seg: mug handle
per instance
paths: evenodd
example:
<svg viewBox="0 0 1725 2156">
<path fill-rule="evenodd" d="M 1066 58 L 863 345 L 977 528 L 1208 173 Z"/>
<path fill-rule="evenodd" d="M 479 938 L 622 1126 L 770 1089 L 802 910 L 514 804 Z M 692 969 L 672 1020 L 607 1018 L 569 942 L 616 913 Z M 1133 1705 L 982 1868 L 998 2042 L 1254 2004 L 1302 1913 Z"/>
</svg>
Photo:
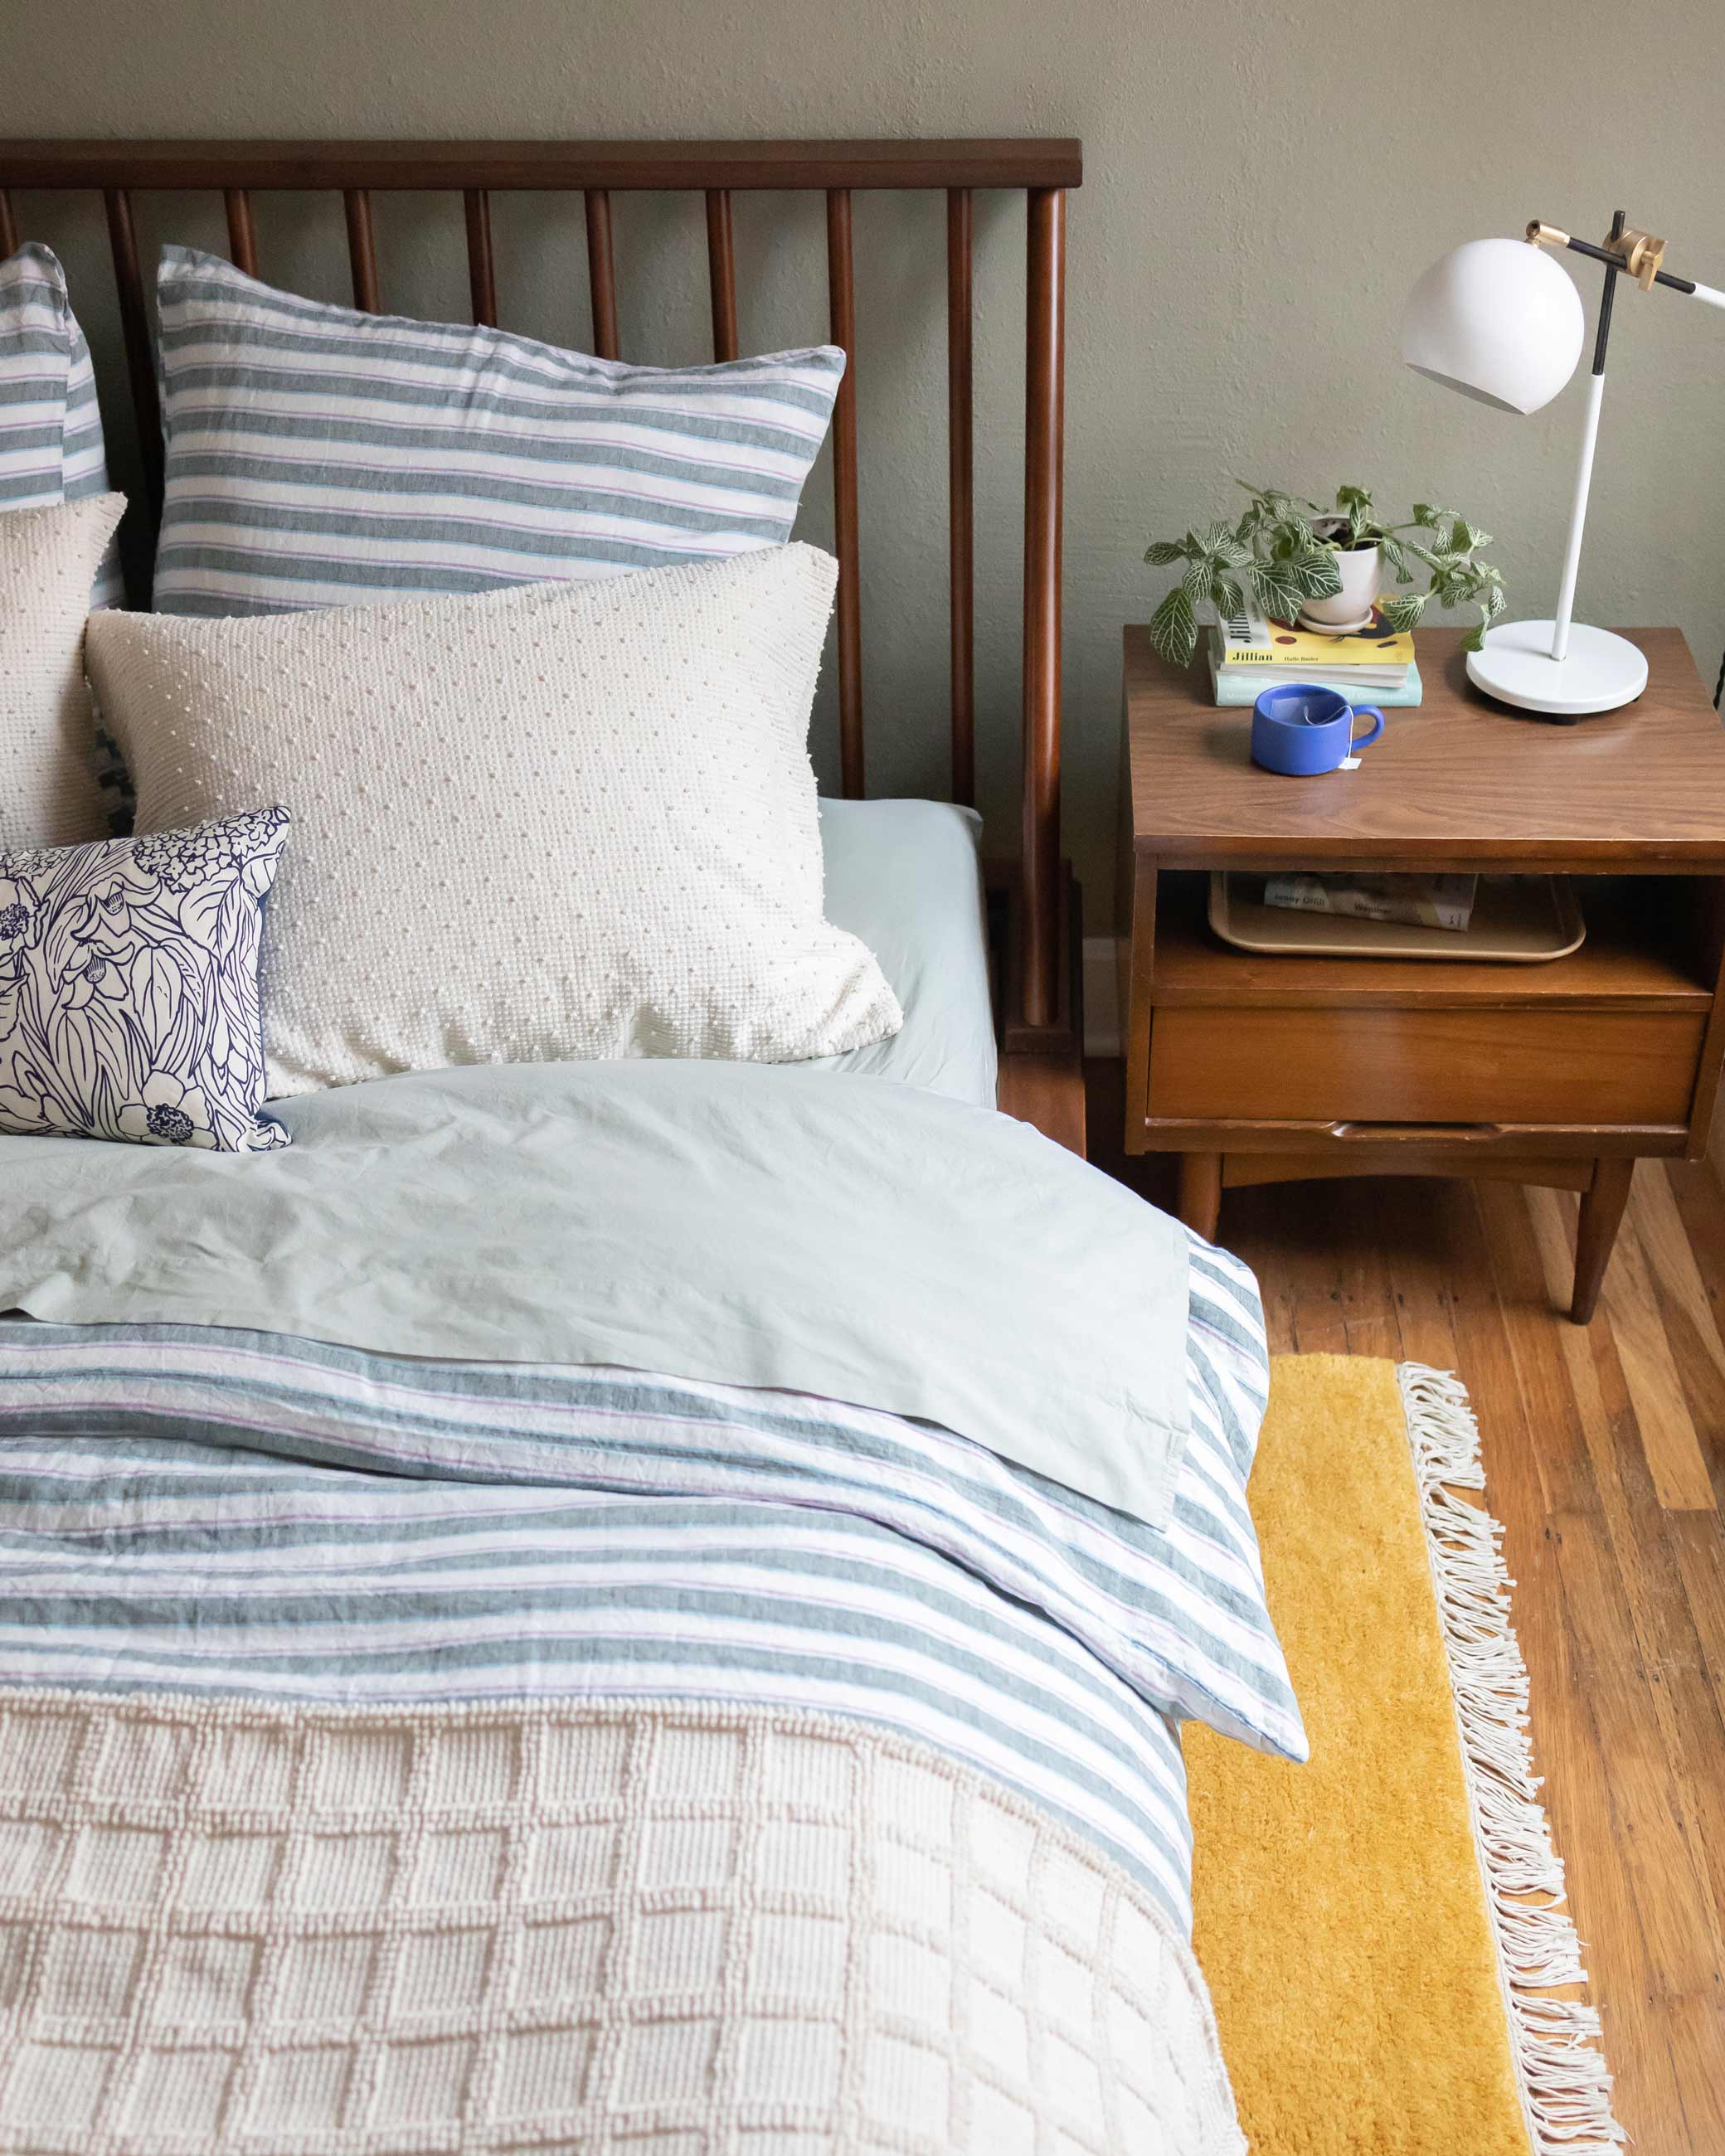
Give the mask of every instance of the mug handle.
<svg viewBox="0 0 1725 2156">
<path fill-rule="evenodd" d="M 1355 736 L 1351 738 L 1348 751 L 1350 756 L 1357 755 L 1366 747 L 1376 742 L 1385 731 L 1385 716 L 1378 706 L 1352 706 L 1351 721 L 1361 716 L 1369 716 L 1375 722 L 1370 732 L 1363 737 Z"/>
</svg>

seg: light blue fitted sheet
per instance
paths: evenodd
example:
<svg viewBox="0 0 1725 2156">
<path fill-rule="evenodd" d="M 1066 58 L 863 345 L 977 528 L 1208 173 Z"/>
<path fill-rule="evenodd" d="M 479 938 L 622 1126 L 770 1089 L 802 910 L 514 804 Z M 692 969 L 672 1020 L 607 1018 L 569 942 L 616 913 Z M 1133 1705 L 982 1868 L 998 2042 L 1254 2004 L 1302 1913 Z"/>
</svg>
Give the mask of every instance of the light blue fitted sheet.
<svg viewBox="0 0 1725 2156">
<path fill-rule="evenodd" d="M 828 918 L 857 937 L 875 953 L 905 1013 L 905 1026 L 891 1039 L 798 1068 L 885 1077 L 987 1107 L 997 1104 L 997 1051 L 991 1002 L 980 857 L 981 819 L 973 811 L 938 801 L 824 799 L 820 805 Z"/>
</svg>

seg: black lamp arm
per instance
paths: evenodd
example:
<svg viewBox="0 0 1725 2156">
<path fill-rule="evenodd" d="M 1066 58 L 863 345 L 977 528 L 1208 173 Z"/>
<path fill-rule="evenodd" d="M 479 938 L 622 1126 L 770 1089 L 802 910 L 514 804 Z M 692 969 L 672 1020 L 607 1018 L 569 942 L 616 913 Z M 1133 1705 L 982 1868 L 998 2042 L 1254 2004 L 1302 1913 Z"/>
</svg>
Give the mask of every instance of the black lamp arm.
<svg viewBox="0 0 1725 2156">
<path fill-rule="evenodd" d="M 1616 210 L 1605 244 L 1595 245 L 1536 219 L 1529 223 L 1526 235 L 1532 244 L 1574 251 L 1604 265 L 1605 270 L 1591 372 L 1603 376 L 1618 275 L 1630 273 L 1647 290 L 1656 283 L 1692 297 L 1697 292 L 1697 283 L 1663 270 L 1664 242 L 1645 234 L 1627 232 L 1625 212 Z"/>
<path fill-rule="evenodd" d="M 1563 239 L 1563 246 L 1605 264 L 1609 269 L 1620 271 L 1627 267 L 1620 253 L 1614 253 L 1609 246 L 1596 245 L 1566 234 Z M 1666 271 L 1661 268 L 1654 272 L 1652 282 L 1688 295 L 1693 295 L 1697 289 L 1696 282 Z M 1620 210 L 1615 214 L 1614 226 L 1621 226 L 1625 213 Z M 1553 228 L 1547 227 L 1543 229 L 1548 233 Z"/>
</svg>

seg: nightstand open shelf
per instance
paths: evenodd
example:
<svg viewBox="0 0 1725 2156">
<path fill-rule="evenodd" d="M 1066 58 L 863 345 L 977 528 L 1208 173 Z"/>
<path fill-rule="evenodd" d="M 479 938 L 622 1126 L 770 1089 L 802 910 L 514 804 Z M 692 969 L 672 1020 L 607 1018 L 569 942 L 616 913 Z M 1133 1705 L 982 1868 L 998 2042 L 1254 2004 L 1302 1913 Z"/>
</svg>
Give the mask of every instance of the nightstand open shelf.
<svg viewBox="0 0 1725 2156">
<path fill-rule="evenodd" d="M 1127 1150 L 1179 1153 L 1182 1216 L 1209 1235 L 1225 1185 L 1311 1176 L 1409 1172 L 1505 1177 L 1583 1192 L 1574 1315 L 1589 1315 L 1638 1155 L 1698 1156 L 1706 1146 L 1725 1040 L 1725 737 L 1676 633 L 1639 632 L 1652 673 L 1640 703 L 1572 729 L 1549 726 L 1491 706 L 1466 685 L 1456 631 L 1421 634 L 1425 706 L 1389 714 L 1389 729 L 1355 772 L 1294 780 L 1260 772 L 1249 762 L 1250 715 L 1203 702 L 1198 679 L 1162 665 L 1141 630 L 1127 631 L 1125 749 L 1130 785 L 1124 864 L 1132 942 L 1127 1011 Z M 1208 924 L 1211 870 L 1562 871 L 1574 878 L 1588 937 L 1570 956 L 1538 964 L 1255 954 L 1224 942 Z"/>
<path fill-rule="evenodd" d="M 1227 944 L 1209 927 L 1207 871 L 1165 870 L 1158 878 L 1157 1002 L 1161 1005 L 1232 1004 L 1245 1008 L 1306 1002 L 1358 1005 L 1400 1004 L 1413 998 L 1435 1008 L 1567 1004 L 1595 1009 L 1677 1009 L 1707 1014 L 1714 987 L 1697 941 L 1688 896 L 1669 888 L 1676 879 L 1574 878 L 1588 937 L 1579 950 L 1567 957 L 1537 964 L 1257 954 Z"/>
</svg>

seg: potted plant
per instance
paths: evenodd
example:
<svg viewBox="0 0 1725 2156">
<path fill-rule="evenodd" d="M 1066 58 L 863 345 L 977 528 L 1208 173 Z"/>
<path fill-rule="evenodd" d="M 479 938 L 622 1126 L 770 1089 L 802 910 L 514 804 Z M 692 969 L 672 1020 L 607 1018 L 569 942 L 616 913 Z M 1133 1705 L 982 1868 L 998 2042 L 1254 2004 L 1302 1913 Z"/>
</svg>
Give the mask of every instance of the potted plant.
<svg viewBox="0 0 1725 2156">
<path fill-rule="evenodd" d="M 1149 630 L 1157 651 L 1176 665 L 1189 665 L 1195 648 L 1199 605 L 1209 603 L 1222 619 L 1242 610 L 1248 601 L 1268 619 L 1291 624 L 1301 614 L 1308 625 L 1339 634 L 1369 619 L 1375 604 L 1392 629 L 1413 629 L 1428 605 L 1479 607 L 1481 618 L 1464 646 L 1477 649 L 1488 624 L 1504 609 L 1505 594 L 1500 572 L 1477 557 L 1491 536 L 1453 511 L 1420 502 L 1408 522 L 1387 526 L 1376 519 L 1371 495 L 1361 486 L 1343 485 L 1332 510 L 1276 489 L 1247 488 L 1249 504 L 1236 523 L 1189 529 L 1180 540 L 1153 542 L 1144 557 L 1154 566 L 1186 562 L 1185 573 L 1154 612 Z M 1416 563 L 1427 572 L 1427 588 L 1381 595 L 1381 581 L 1386 564 L 1400 588 L 1416 583 Z"/>
</svg>

